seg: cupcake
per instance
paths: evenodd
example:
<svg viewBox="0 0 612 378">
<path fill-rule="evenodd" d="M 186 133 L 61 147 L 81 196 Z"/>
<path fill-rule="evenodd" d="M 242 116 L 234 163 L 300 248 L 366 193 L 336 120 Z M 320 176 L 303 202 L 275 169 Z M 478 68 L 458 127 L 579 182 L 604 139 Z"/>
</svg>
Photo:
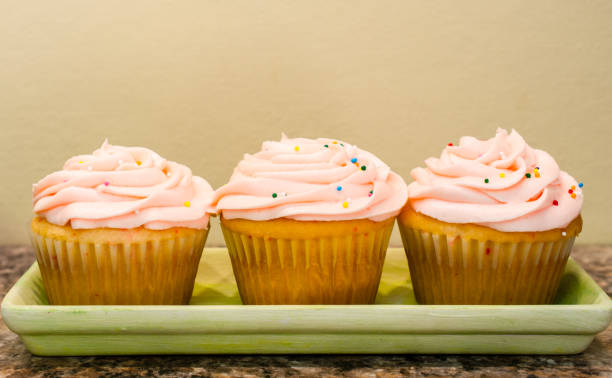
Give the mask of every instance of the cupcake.
<svg viewBox="0 0 612 378">
<path fill-rule="evenodd" d="M 376 295 L 389 239 L 395 218 L 407 200 L 407 188 L 403 180 L 374 155 L 349 144 L 331 139 L 290 139 L 283 135 L 281 141 L 268 141 L 263 143 L 261 151 L 252 155 L 246 154 L 236 168 L 229 182 L 217 190 L 213 201 L 221 218 L 221 225 L 242 300 L 246 304 L 373 304 Z"/>
<path fill-rule="evenodd" d="M 50 303 L 54 305 L 122 305 L 187 304 L 190 299 L 199 262 L 207 234 L 210 206 L 213 190 L 203 178 L 192 176 L 191 170 L 183 165 L 168 161 L 147 148 L 114 146 L 105 141 L 101 148 L 88 155 L 80 155 L 67 160 L 62 170 L 52 173 L 33 185 L 33 209 L 35 216 L 31 223 L 31 235 L 43 281 Z"/>
<path fill-rule="evenodd" d="M 499 128 L 494 138 L 482 141 L 472 137 L 461 137 L 459 145 L 447 144 L 439 159 L 430 158 L 425 161 L 427 167 L 412 169 L 411 176 L 415 181 L 408 186 L 409 200 L 398 219 L 417 301 L 422 304 L 545 304 L 552 303 L 575 238 L 581 230 L 582 184 L 560 169 L 554 159 L 546 152 L 531 148 L 515 130 L 510 133 Z"/>
</svg>

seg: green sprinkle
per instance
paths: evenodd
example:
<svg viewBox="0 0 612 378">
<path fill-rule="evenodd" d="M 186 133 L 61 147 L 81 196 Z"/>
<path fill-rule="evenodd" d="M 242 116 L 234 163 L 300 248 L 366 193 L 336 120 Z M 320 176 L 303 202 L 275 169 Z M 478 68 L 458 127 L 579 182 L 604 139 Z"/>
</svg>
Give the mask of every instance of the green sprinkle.
<svg viewBox="0 0 612 378">
<path fill-rule="evenodd" d="M 277 193 L 273 193 L 272 196 L 273 198 L 277 198 L 278 194 L 277 196 Z"/>
<path fill-rule="evenodd" d="M 329 147 L 328 144 L 325 144 L 324 147 L 327 148 Z"/>
<path fill-rule="evenodd" d="M 340 145 L 344 147 L 344 146 L 341 142 Z"/>
<path fill-rule="evenodd" d="M 527 173 L 525 174 L 526 178 L 531 178 L 531 174 L 529 173 Z"/>
<path fill-rule="evenodd" d="M 371 191 L 368 193 L 373 194 L 373 190 L 369 190 Z"/>
<path fill-rule="evenodd" d="M 364 165 L 362 165 L 361 168 L 362 171 L 365 171 L 366 170 L 366 166 Z"/>
<path fill-rule="evenodd" d="M 488 184 L 489 183 L 489 179 L 487 177 L 486 179 L 485 177 L 484 182 Z"/>
</svg>

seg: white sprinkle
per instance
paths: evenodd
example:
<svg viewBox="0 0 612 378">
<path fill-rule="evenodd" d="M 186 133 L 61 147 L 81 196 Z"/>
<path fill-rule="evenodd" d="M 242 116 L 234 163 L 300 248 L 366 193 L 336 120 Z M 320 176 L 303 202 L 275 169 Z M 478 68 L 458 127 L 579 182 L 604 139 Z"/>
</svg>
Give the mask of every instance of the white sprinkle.
<svg viewBox="0 0 612 378">
<path fill-rule="evenodd" d="M 501 158 L 504 159 L 506 158 L 505 154 L 502 150 L 500 153 Z"/>
<path fill-rule="evenodd" d="M 120 165 L 123 164 L 123 160 L 118 160 L 118 164 Z"/>
<path fill-rule="evenodd" d="M 565 237 L 567 234 L 564 230 L 561 234 L 563 234 L 561 235 Z"/>
<path fill-rule="evenodd" d="M 88 166 L 88 171 L 92 171 L 93 168 L 90 166 Z"/>
<path fill-rule="evenodd" d="M 135 211 L 135 214 L 139 214 L 139 210 L 137 208 Z"/>
<path fill-rule="evenodd" d="M 285 192 L 281 192 L 280 194 L 282 195 L 280 196 L 287 197 L 288 194 Z"/>
</svg>

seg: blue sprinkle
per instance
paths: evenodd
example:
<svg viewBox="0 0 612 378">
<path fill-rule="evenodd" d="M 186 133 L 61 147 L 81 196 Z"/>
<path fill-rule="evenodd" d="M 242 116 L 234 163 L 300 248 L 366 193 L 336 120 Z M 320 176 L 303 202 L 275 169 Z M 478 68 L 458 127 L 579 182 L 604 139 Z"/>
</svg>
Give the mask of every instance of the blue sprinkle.
<svg viewBox="0 0 612 378">
<path fill-rule="evenodd" d="M 352 163 L 356 163 L 357 162 L 357 158 L 352 158 L 351 161 Z"/>
<path fill-rule="evenodd" d="M 579 182 L 578 186 L 581 188 L 583 187 L 583 182 Z"/>
<path fill-rule="evenodd" d="M 342 190 L 342 186 L 337 186 L 336 190 L 337 188 L 337 191 L 341 191 Z"/>
</svg>

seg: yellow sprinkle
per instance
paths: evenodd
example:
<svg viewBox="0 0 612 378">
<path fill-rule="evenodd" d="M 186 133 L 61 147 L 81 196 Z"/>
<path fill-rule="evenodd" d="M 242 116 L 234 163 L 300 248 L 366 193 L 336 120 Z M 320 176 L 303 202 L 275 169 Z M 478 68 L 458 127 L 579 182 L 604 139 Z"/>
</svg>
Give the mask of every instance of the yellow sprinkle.
<svg viewBox="0 0 612 378">
<path fill-rule="evenodd" d="M 299 146 L 295 146 L 294 149 L 295 151 L 299 151 Z"/>
<path fill-rule="evenodd" d="M 576 193 L 571 193 L 571 198 L 575 199 L 576 197 Z"/>
<path fill-rule="evenodd" d="M 190 205 L 190 201 L 185 201 L 184 204 L 185 207 L 190 207 L 191 203 Z"/>
<path fill-rule="evenodd" d="M 137 165 L 141 165 L 142 163 L 140 161 L 136 161 Z"/>
<path fill-rule="evenodd" d="M 79 164 L 85 163 L 83 161 L 79 161 Z"/>
<path fill-rule="evenodd" d="M 536 178 L 539 178 L 541 176 L 538 170 L 534 170 L 534 174 Z"/>
<path fill-rule="evenodd" d="M 348 208 L 349 204 L 349 203 L 345 201 L 345 203 L 344 201 L 342 205 L 343 207 L 344 208 Z"/>
<path fill-rule="evenodd" d="M 498 175 L 502 178 L 506 177 L 505 176 L 505 172 L 504 174 L 503 172 Z"/>
<path fill-rule="evenodd" d="M 572 185 L 571 188 L 573 190 L 577 189 L 576 188 L 575 185 Z"/>
<path fill-rule="evenodd" d="M 331 142 L 334 144 L 338 144 L 338 142 L 336 141 Z"/>
</svg>

